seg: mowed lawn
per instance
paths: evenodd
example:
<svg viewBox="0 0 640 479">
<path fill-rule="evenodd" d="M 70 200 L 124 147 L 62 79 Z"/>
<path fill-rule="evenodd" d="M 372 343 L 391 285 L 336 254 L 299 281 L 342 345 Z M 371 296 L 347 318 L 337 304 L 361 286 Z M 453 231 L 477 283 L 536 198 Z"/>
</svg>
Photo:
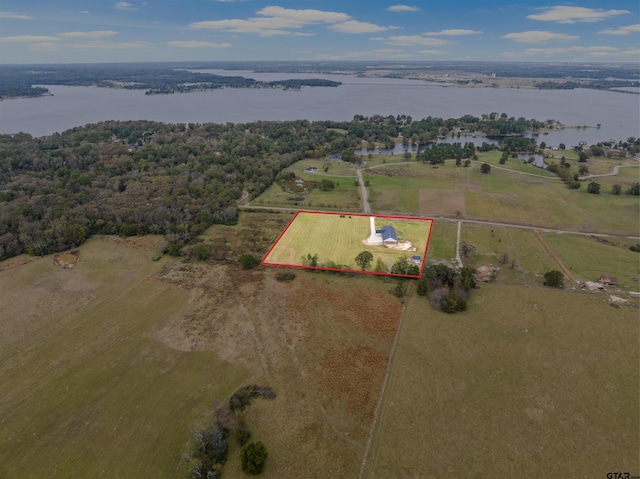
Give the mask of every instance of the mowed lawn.
<svg viewBox="0 0 640 479">
<path fill-rule="evenodd" d="M 74 477 L 165 478 L 186 477 L 182 457 L 187 441 L 213 401 L 222 401 L 249 376 L 247 372 L 218 358 L 214 352 L 186 352 L 170 348 L 150 337 L 153 328 L 181 310 L 189 298 L 186 291 L 154 278 L 159 270 L 175 260 L 150 261 L 157 249 L 149 245 L 160 239 L 92 238 L 80 248 L 80 261 L 72 271 L 54 266 L 50 255 L 0 272 L 2 303 L 0 312 L 0 478 Z"/>
<path fill-rule="evenodd" d="M 396 228 L 399 240 L 410 240 L 418 250 L 414 252 L 401 252 L 382 246 L 369 246 L 362 243 L 370 234 L 370 216 L 319 214 L 300 212 L 267 256 L 262 261 L 267 264 L 294 265 L 303 266 L 302 256 L 318 254 L 318 266 L 323 266 L 329 261 L 350 269 L 359 269 L 354 259 L 361 251 L 370 251 L 374 257 L 371 267 L 373 268 L 380 257 L 389 268 L 398 258 L 424 254 L 431 228 L 431 220 L 404 220 L 384 218 L 376 218 L 376 228 L 379 229 L 388 224 Z"/>
<path fill-rule="evenodd" d="M 493 285 L 474 292 L 467 312 L 453 316 L 435 312 L 424 297 L 410 296 L 400 330 L 397 348 L 366 463 L 364 478 L 453 477 L 513 477 L 538 479 L 544 477 L 605 477 L 610 471 L 639 471 L 639 330 L 637 308 L 622 306 L 616 309 L 609 306 L 606 296 L 539 288 Z"/>
</svg>

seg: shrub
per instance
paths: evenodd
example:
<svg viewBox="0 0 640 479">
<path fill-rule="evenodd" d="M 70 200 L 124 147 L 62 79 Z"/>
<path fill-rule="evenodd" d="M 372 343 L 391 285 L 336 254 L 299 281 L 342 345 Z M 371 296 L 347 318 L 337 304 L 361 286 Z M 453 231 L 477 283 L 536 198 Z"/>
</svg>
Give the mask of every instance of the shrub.
<svg viewBox="0 0 640 479">
<path fill-rule="evenodd" d="M 289 272 L 285 273 L 278 273 L 276 276 L 276 280 L 281 282 L 288 281 L 293 281 L 296 277 L 295 273 Z"/>
<path fill-rule="evenodd" d="M 192 256 L 199 261 L 205 261 L 209 259 L 211 252 L 209 246 L 203 243 L 199 243 L 194 246 L 191 251 Z"/>
<path fill-rule="evenodd" d="M 599 183 L 593 181 L 588 184 L 587 188 L 587 192 L 593 194 L 600 194 L 600 190 L 601 186 Z"/>
<path fill-rule="evenodd" d="M 375 268 L 375 272 L 388 272 L 388 269 L 382 258 L 378 257 L 376 263 Z"/>
<path fill-rule="evenodd" d="M 491 166 L 487 163 L 483 163 L 480 168 L 480 171 L 485 174 L 486 174 L 490 173 L 491 169 Z"/>
<path fill-rule="evenodd" d="M 564 276 L 560 271 L 556 270 L 552 270 L 544 273 L 544 285 L 551 287 L 557 287 L 562 288 L 563 286 Z"/>
<path fill-rule="evenodd" d="M 260 264 L 260 259 L 250 254 L 244 254 L 240 256 L 240 260 L 243 269 L 250 269 Z"/>
<path fill-rule="evenodd" d="M 242 470 L 246 473 L 254 475 L 258 475 L 263 472 L 268 454 L 265 447 L 261 441 L 247 444 L 242 448 L 240 457 Z"/>
<path fill-rule="evenodd" d="M 245 409 L 252 401 L 254 399 L 258 397 L 262 397 L 266 399 L 274 399 L 276 396 L 275 392 L 270 388 L 266 387 L 259 387 L 256 385 L 244 385 L 233 394 L 229 400 L 229 406 L 232 412 L 239 412 Z"/>
<path fill-rule="evenodd" d="M 216 426 L 211 429 L 204 431 L 198 434 L 198 438 L 200 439 L 200 445 L 199 454 L 204 464 L 223 464 L 226 462 L 228 450 L 225 431 Z"/>
<path fill-rule="evenodd" d="M 240 446 L 244 446 L 247 443 L 251 436 L 251 433 L 243 420 L 239 418 L 237 422 L 236 438 Z"/>
</svg>

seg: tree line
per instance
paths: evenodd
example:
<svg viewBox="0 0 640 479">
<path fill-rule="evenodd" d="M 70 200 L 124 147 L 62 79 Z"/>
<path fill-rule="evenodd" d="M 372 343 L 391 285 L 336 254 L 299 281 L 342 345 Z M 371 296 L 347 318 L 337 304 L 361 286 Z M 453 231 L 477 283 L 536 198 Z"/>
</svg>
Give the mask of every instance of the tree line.
<svg viewBox="0 0 640 479">
<path fill-rule="evenodd" d="M 497 121 L 506 122 L 511 130 L 537 126 L 539 122 L 490 113 L 479 118 L 467 115 L 457 119 L 428 118 L 415 121 L 406 115 L 365 117 L 357 114 L 352 121 L 262 121 L 244 124 L 169 124 L 147 121 L 110 121 L 73 128 L 64 132 L 37 138 L 25 133 L 0 135 L 0 260 L 24 253 L 39 255 L 62 251 L 77 246 L 94 234 L 138 235 L 159 234 L 167 236 L 169 252 L 175 254 L 213 223 L 234 224 L 237 219 L 236 201 L 245 190 L 253 199 L 270 186 L 283 169 L 302 159 L 341 154 L 344 161 L 360 161 L 353 151 L 367 141 L 380 141 L 395 136 L 426 138 L 447 129 L 495 128 Z M 439 163 L 444 158 L 466 159 L 474 154 L 473 144 L 437 144 L 419 155 L 419 160 Z M 510 150 L 535 148 L 535 139 L 506 137 L 502 147 Z M 631 148 L 639 144 L 635 138 L 624 143 Z M 320 186 L 330 190 L 332 185 L 328 182 Z"/>
</svg>

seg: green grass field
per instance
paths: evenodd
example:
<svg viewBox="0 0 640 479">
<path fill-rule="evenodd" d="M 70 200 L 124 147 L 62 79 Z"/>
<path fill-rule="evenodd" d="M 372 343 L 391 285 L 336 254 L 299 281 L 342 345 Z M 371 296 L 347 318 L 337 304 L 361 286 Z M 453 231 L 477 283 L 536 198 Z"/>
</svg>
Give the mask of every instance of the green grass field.
<svg viewBox="0 0 640 479">
<path fill-rule="evenodd" d="M 115 238 L 93 238 L 80 248 L 80 261 L 72 271 L 53 266 L 51 256 L 0 272 L 3 306 L 0 310 L 0 417 L 0 477 L 41 477 L 185 477 L 181 458 L 186 442 L 214 399 L 221 401 L 249 376 L 247 371 L 222 360 L 213 352 L 185 352 L 170 348 L 150 336 L 152 329 L 180 311 L 187 303 L 189 296 L 185 291 L 158 280 L 153 276 L 173 260 L 150 261 L 155 250 L 135 239 L 126 241 Z M 158 239 L 143 238 L 144 243 Z"/>
<path fill-rule="evenodd" d="M 500 164 L 499 161 L 502 155 L 502 151 L 494 150 L 494 151 L 478 153 L 478 161 L 488 163 L 493 166 L 519 172 L 521 172 L 543 176 L 552 179 L 558 179 L 557 175 L 544 169 L 532 165 L 518 158 L 509 158 L 505 164 Z"/>
<path fill-rule="evenodd" d="M 373 210 L 394 213 L 416 214 L 420 211 L 419 202 L 420 190 L 430 189 L 435 190 L 445 190 L 454 189 L 456 184 L 456 170 L 448 164 L 437 168 L 432 166 L 419 163 L 411 163 L 407 165 L 391 165 L 363 171 L 363 177 L 369 181 L 369 199 Z M 389 175 L 383 174 L 385 170 L 389 171 Z"/>
<path fill-rule="evenodd" d="M 640 276 L 640 254 L 629 250 L 629 246 L 639 243 L 633 240 L 614 238 L 605 240 L 589 237 L 574 235 L 561 235 L 548 233 L 544 236 L 566 265 L 573 271 L 576 276 L 584 281 L 598 281 L 601 274 L 606 274 L 617 278 L 620 288 L 627 291 L 640 291 L 638 280 Z"/>
<path fill-rule="evenodd" d="M 449 261 L 455 260 L 456 252 L 457 226 L 455 223 L 435 220 L 433 224 L 429 244 L 427 255 L 427 262 L 440 260 L 443 259 Z"/>
<path fill-rule="evenodd" d="M 628 185 L 637 180 L 640 170 L 636 168 L 622 168 L 619 176 L 595 179 L 602 184 L 602 193 L 598 195 L 588 194 L 586 182 L 577 190 L 570 190 L 552 174 L 516 160 L 509 160 L 514 163 L 498 166 L 512 168 L 512 171 L 495 168 L 488 174 L 483 174 L 478 170 L 482 161 L 473 162 L 469 168 L 456 168 L 452 160 L 436 169 L 429 165 L 418 164 L 391 166 L 386 166 L 375 174 L 376 169 L 364 171 L 365 178 L 370 182 L 369 193 L 372 210 L 381 213 L 397 213 L 453 216 L 457 213 L 469 218 L 486 219 L 497 219 L 501 221 L 581 231 L 636 235 L 640 229 L 640 203 L 636 197 L 624 194 L 617 196 L 610 194 L 611 185 L 618 183 L 623 185 L 623 192 Z M 398 173 L 387 176 L 380 173 L 386 169 Z M 485 154 L 497 163 L 495 152 Z M 524 171 L 544 177 L 520 174 Z"/>
<path fill-rule="evenodd" d="M 492 285 L 473 293 L 468 312 L 453 316 L 435 312 L 423 297 L 409 297 L 391 370 L 366 462 L 364 478 L 453 477 L 605 477 L 609 471 L 629 471 L 633 474 L 640 470 L 639 451 L 639 331 L 637 309 L 626 306 L 616 309 L 610 307 L 605 297 L 547 289 Z"/>
<path fill-rule="evenodd" d="M 412 252 L 397 251 L 383 246 L 368 246 L 361 242 L 370 236 L 370 216 L 356 216 L 329 214 L 300 213 L 264 260 L 265 264 L 285 264 L 302 266 L 302 256 L 318 254 L 318 266 L 324 266 L 328 260 L 349 269 L 359 269 L 354 260 L 358 253 L 369 250 L 374 256 L 372 269 L 380 257 L 388 268 L 400 257 L 417 255 L 422 256 L 430 233 L 431 221 L 413 220 L 404 220 L 381 218 L 376 218 L 376 229 L 390 224 L 396 228 L 398 239 L 411 241 L 418 251 Z"/>
</svg>

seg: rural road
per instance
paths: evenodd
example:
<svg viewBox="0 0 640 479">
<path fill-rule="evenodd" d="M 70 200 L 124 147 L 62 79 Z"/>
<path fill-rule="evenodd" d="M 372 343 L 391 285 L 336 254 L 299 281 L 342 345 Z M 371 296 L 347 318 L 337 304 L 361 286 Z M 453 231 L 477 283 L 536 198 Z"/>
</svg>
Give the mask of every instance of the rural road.
<svg viewBox="0 0 640 479">
<path fill-rule="evenodd" d="M 504 222 L 482 220 L 451 218 L 440 215 L 413 215 L 417 218 L 430 218 L 435 220 L 476 224 L 500 227 L 509 227 L 530 230 L 537 230 L 543 232 L 549 232 L 563 234 L 574 234 L 584 236 L 627 238 L 628 239 L 639 240 L 640 236 L 627 235 L 621 234 L 614 234 L 594 232 L 588 232 L 573 230 L 566 230 L 542 227 L 538 225 L 526 225 Z M 316 210 L 300 208 L 276 207 L 244 205 L 239 205 L 238 209 L 255 210 L 280 211 L 289 212 L 296 212 L 301 210 L 321 213 L 330 212 L 330 210 Z M 369 210 L 368 214 L 372 213 Z M 411 218 L 411 215 L 406 216 Z"/>
<path fill-rule="evenodd" d="M 578 279 L 562 260 L 545 238 L 541 235 L 539 231 L 534 229 L 534 233 L 537 238 L 547 253 L 556 263 L 561 270 L 565 277 L 567 277 L 571 282 L 576 283 Z"/>
<path fill-rule="evenodd" d="M 369 205 L 367 192 L 362 175 L 362 169 L 358 169 L 356 172 L 361 189 L 362 193 L 362 197 L 363 203 L 364 213 L 370 214 L 371 210 Z"/>
<path fill-rule="evenodd" d="M 617 165 L 613 167 L 613 171 L 611 173 L 603 174 L 599 174 L 589 175 L 581 177 L 579 177 L 579 180 L 586 180 L 594 178 L 602 177 L 617 176 L 620 167 L 621 168 L 632 167 L 636 167 L 640 166 L 640 164 L 625 164 L 623 165 Z"/>
</svg>

